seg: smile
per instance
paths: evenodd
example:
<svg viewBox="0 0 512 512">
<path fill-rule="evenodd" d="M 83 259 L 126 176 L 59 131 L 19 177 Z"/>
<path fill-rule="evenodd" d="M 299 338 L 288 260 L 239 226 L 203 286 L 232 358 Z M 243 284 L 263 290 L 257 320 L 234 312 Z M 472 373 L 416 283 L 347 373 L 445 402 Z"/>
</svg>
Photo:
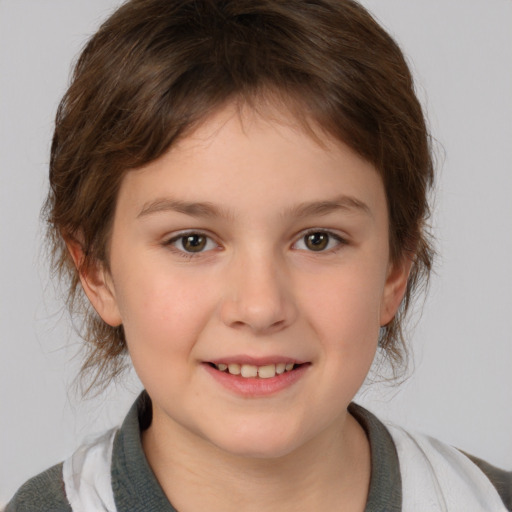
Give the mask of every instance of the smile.
<svg viewBox="0 0 512 512">
<path fill-rule="evenodd" d="M 312 365 L 312 362 L 299 361 L 283 357 L 253 358 L 241 356 L 206 362 L 201 365 L 216 382 L 229 391 L 245 398 L 259 398 L 273 396 L 286 389 L 290 388 L 303 379 Z"/>
<path fill-rule="evenodd" d="M 220 364 L 211 363 L 213 367 L 222 372 L 227 373 L 245 378 L 255 378 L 266 379 L 275 377 L 277 375 L 292 371 L 297 365 L 293 363 L 283 363 L 269 364 L 258 366 L 249 364 L 227 363 L 218 363 Z"/>
</svg>

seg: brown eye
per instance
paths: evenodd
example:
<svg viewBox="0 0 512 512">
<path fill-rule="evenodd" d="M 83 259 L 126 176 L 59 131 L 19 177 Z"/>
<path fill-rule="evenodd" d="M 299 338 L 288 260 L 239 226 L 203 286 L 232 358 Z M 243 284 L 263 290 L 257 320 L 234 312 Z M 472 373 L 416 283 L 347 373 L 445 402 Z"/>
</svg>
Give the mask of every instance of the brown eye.
<svg viewBox="0 0 512 512">
<path fill-rule="evenodd" d="M 191 234 L 181 237 L 181 244 L 183 248 L 186 252 L 201 252 L 205 248 L 207 241 L 207 237 L 200 234 Z"/>
<path fill-rule="evenodd" d="M 204 233 L 198 232 L 190 231 L 188 232 L 182 232 L 164 243 L 164 246 L 171 246 L 176 254 L 190 258 L 195 255 L 199 256 L 200 254 L 212 251 L 221 248 L 211 237 Z"/>
<path fill-rule="evenodd" d="M 311 230 L 301 235 L 293 245 L 292 248 L 296 250 L 321 253 L 322 252 L 329 253 L 335 251 L 342 246 L 347 245 L 347 242 L 337 234 L 331 231 L 318 229 L 320 230 Z"/>
<path fill-rule="evenodd" d="M 320 251 L 324 250 L 328 246 L 330 237 L 328 233 L 322 232 L 313 232 L 315 233 L 310 233 L 304 236 L 304 241 L 307 248 L 313 251 Z"/>
</svg>

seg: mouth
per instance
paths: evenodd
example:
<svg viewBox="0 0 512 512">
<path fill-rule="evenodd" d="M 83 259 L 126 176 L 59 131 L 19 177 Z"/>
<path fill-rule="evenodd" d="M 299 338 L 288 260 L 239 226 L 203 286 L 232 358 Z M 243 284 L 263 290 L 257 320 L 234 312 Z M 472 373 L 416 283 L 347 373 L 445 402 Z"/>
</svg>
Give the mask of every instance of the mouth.
<svg viewBox="0 0 512 512">
<path fill-rule="evenodd" d="M 272 363 L 259 366 L 248 364 L 230 363 L 226 362 L 224 363 L 209 363 L 210 366 L 221 372 L 240 377 L 250 379 L 269 379 L 295 370 L 304 365 L 291 362 L 286 363 L 282 362 L 278 363 Z"/>
</svg>

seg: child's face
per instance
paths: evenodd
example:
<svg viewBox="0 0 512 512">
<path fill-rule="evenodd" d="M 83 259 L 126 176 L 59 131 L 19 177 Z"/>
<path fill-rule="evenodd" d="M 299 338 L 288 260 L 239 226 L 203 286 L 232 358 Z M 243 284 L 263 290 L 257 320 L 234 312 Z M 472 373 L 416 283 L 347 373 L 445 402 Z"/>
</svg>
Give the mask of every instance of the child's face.
<svg viewBox="0 0 512 512">
<path fill-rule="evenodd" d="M 347 407 L 365 378 L 375 354 L 380 326 L 390 321 L 400 302 L 408 273 L 389 264 L 387 207 L 382 181 L 373 167 L 344 145 L 329 141 L 323 148 L 284 114 L 276 121 L 245 111 L 241 120 L 234 110 L 228 107 L 143 170 L 129 172 L 121 185 L 114 221 L 110 249 L 110 275 L 103 286 L 100 273 L 86 286 L 97 310 L 109 324 L 123 323 L 131 359 L 154 404 L 154 422 L 171 432 L 202 439 L 228 452 L 261 457 L 282 455 L 343 427 Z M 259 370 L 264 378 L 247 378 L 222 371 L 224 365 L 242 366 L 243 373 Z M 297 363 L 296 369 L 282 373 L 284 363 Z"/>
</svg>

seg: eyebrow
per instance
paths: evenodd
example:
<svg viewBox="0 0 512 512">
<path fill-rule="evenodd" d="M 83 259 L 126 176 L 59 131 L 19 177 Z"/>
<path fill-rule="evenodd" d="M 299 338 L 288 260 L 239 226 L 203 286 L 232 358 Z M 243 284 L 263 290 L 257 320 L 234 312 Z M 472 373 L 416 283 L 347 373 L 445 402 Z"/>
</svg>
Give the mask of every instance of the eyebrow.
<svg viewBox="0 0 512 512">
<path fill-rule="evenodd" d="M 235 217 L 233 213 L 222 207 L 209 202 L 190 202 L 178 200 L 170 198 L 159 198 L 144 205 L 137 218 L 144 217 L 153 214 L 163 212 L 176 212 L 199 218 L 216 217 L 231 219 Z M 327 215 L 336 211 L 343 210 L 349 212 L 360 212 L 373 217 L 371 210 L 367 204 L 357 198 L 350 196 L 342 195 L 331 200 L 315 201 L 301 203 L 283 212 L 282 216 L 287 217 L 304 218 L 314 216 L 320 216 Z"/>
<path fill-rule="evenodd" d="M 359 212 L 369 216 L 373 217 L 370 207 L 362 201 L 352 196 L 342 195 L 331 200 L 307 202 L 298 205 L 285 212 L 285 216 L 293 216 L 299 218 L 327 215 L 340 210 L 350 212 Z"/>
<path fill-rule="evenodd" d="M 189 202 L 167 198 L 159 198 L 144 205 L 137 217 L 139 218 L 156 213 L 163 212 L 175 212 L 184 214 L 195 217 L 217 217 L 232 218 L 233 216 L 229 211 L 225 209 L 208 202 Z"/>
</svg>

